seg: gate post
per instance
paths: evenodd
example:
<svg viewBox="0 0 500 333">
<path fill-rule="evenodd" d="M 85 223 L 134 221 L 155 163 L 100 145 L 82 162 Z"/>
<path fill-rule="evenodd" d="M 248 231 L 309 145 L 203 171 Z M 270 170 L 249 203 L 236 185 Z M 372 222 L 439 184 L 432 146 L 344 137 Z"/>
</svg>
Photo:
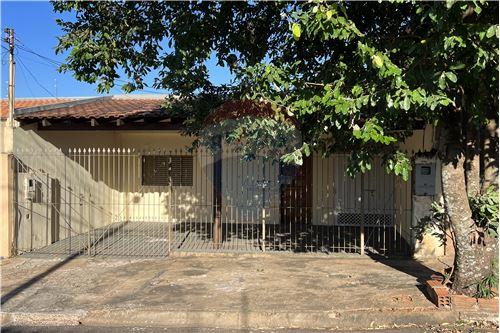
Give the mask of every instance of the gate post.
<svg viewBox="0 0 500 333">
<path fill-rule="evenodd" d="M 363 255 L 365 254 L 365 229 L 364 231 L 365 224 L 364 199 L 365 194 L 364 183 L 364 178 L 365 174 L 361 174 L 361 197 L 360 195 L 361 203 L 361 214 L 360 229 L 360 254 Z"/>
<path fill-rule="evenodd" d="M 213 177 L 214 181 L 213 204 L 213 216 L 214 220 L 213 227 L 213 245 L 215 249 L 219 248 L 221 244 L 222 232 L 221 220 L 222 188 L 222 146 L 219 140 L 219 146 L 217 152 L 214 153 L 213 159 Z"/>
<path fill-rule="evenodd" d="M 88 236 L 88 247 L 87 252 L 88 256 L 91 256 L 92 241 L 91 238 L 91 208 L 92 210 L 91 203 L 91 196 L 90 189 L 89 187 L 88 194 Z"/>
</svg>

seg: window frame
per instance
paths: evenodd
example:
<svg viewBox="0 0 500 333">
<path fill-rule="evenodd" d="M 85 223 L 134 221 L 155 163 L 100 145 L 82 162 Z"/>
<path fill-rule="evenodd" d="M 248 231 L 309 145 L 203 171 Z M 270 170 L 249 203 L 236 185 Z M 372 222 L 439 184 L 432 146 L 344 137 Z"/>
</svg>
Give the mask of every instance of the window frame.
<svg viewBox="0 0 500 333">
<path fill-rule="evenodd" d="M 176 187 L 192 187 L 194 182 L 194 155 L 141 155 L 141 185 L 147 187 L 165 187 L 169 186 Z M 159 170 L 161 179 L 157 179 L 155 176 L 155 169 L 159 167 L 163 165 L 163 169 Z"/>
</svg>

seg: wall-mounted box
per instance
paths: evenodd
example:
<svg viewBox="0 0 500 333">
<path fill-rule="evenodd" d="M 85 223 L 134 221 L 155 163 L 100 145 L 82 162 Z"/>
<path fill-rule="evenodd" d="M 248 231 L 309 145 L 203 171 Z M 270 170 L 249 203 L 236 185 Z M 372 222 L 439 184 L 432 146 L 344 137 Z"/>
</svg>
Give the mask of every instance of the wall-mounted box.
<svg viewBox="0 0 500 333">
<path fill-rule="evenodd" d="M 434 196 L 436 193 L 436 163 L 416 163 L 415 168 L 414 194 L 418 196 Z"/>
<path fill-rule="evenodd" d="M 38 203 L 42 202 L 43 198 L 42 190 L 42 186 L 41 182 L 34 178 L 29 176 L 25 178 L 24 179 L 24 199 L 27 200 L 31 201 L 34 203 Z"/>
</svg>

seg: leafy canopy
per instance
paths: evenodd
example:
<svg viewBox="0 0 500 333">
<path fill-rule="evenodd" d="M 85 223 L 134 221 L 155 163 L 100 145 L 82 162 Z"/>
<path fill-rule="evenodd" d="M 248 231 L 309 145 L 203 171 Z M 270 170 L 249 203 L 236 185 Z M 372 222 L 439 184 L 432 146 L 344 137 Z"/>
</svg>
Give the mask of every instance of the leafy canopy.
<svg viewBox="0 0 500 333">
<path fill-rule="evenodd" d="M 98 84 L 99 91 L 108 91 L 119 78 L 118 71 L 122 67 L 128 79 L 123 89 L 130 91 L 143 88 L 145 75 L 155 70 L 158 74 L 152 86 L 170 90 L 183 97 L 184 103 L 169 104 L 173 113 L 186 117 L 186 133 L 196 135 L 201 134 L 203 120 L 212 109 L 227 99 L 246 98 L 268 101 L 277 109 L 282 109 L 299 122 L 303 143 L 282 154 L 281 159 L 287 162 L 301 164 L 302 156 L 314 151 L 327 155 L 339 151 L 351 151 L 349 173 L 363 172 L 370 169 L 372 156 L 382 153 L 387 170 L 408 179 L 411 164 L 408 156 L 397 148 L 416 126 L 427 123 L 437 124 L 447 120 L 450 114 L 464 107 L 474 123 L 481 124 L 498 108 L 498 3 L 481 1 L 465 2 L 320 2 L 78 2 L 53 2 L 56 12 L 75 11 L 75 21 L 58 21 L 65 33 L 59 40 L 58 51 L 70 50 L 67 62 L 61 69 L 72 71 L 77 79 Z M 247 142 L 249 154 L 269 146 L 275 124 L 268 126 L 270 140 L 254 140 L 244 137 L 249 122 L 242 121 L 239 126 L 230 126 L 227 135 L 235 142 Z M 231 85 L 215 87 L 209 80 L 207 62 L 213 54 L 220 65 L 228 67 L 236 78 Z M 282 141 L 281 132 L 275 136 Z M 261 122 L 265 131 L 266 122 Z"/>
</svg>

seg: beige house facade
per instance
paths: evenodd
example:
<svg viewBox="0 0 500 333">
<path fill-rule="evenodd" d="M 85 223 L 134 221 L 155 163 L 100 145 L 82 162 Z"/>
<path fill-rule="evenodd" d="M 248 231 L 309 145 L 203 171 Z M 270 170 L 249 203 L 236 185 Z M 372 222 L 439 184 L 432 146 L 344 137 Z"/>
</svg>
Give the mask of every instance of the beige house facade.
<svg viewBox="0 0 500 333">
<path fill-rule="evenodd" d="M 188 151 L 193 139 L 182 135 L 177 121 L 163 116 L 161 108 L 165 96 L 155 97 L 108 97 L 100 99 L 75 99 L 16 110 L 16 128 L 4 126 L 2 138 L 2 168 L 13 172 L 2 172 L 2 212 L 11 211 L 9 217 L 3 212 L 2 226 L 8 241 L 2 240 L 2 256 L 39 251 L 97 253 L 101 250 L 126 255 L 166 254 L 174 250 L 199 251 L 276 251 L 438 256 L 443 254 L 444 248 L 431 234 L 417 237 L 413 228 L 427 213 L 433 200 L 440 200 L 438 162 L 428 159 L 425 164 L 433 167 L 434 189 L 427 194 L 415 195 L 414 186 L 419 176 L 414 174 L 408 183 L 386 173 L 379 160 L 375 159 L 372 171 L 352 179 L 345 174 L 347 155 L 338 154 L 324 158 L 314 153 L 302 168 L 290 168 L 263 156 L 244 162 L 229 146 L 223 146 L 219 154 L 206 150 Z M 413 155 L 432 151 L 434 142 L 433 127 L 427 126 L 414 131 L 401 148 Z M 118 250 L 116 235 L 120 235 L 122 244 Z"/>
</svg>

